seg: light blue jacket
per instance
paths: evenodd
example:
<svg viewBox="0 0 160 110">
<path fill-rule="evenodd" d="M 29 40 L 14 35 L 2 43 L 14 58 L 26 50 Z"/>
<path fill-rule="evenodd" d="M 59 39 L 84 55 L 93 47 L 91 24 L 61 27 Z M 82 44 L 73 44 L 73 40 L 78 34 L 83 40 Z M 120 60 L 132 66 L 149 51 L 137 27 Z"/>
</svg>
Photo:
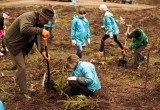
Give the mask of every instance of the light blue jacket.
<svg viewBox="0 0 160 110">
<path fill-rule="evenodd" d="M 118 35 L 119 34 L 119 30 L 117 25 L 113 17 L 112 13 L 111 13 L 108 11 L 106 11 L 104 16 L 103 19 L 103 24 L 105 28 L 107 36 L 108 34 L 109 36 L 109 31 L 113 30 L 112 31 L 113 35 Z"/>
<path fill-rule="evenodd" d="M 83 18 L 83 19 L 78 16 L 80 15 L 75 14 L 73 20 L 72 19 L 71 32 L 71 38 L 72 40 L 76 40 L 76 46 L 85 46 L 86 44 L 86 39 L 90 38 L 90 32 L 89 23 L 87 19 L 85 18 Z"/>
<path fill-rule="evenodd" d="M 55 29 L 55 25 L 51 22 L 53 21 L 48 21 L 48 23 L 43 25 L 45 26 L 43 27 Z"/>
<path fill-rule="evenodd" d="M 73 72 L 72 70 L 72 76 L 80 77 L 84 77 L 85 79 L 86 84 L 87 82 L 88 88 L 88 89 L 94 92 L 102 87 L 101 86 L 101 85 L 96 72 L 94 65 L 88 62 L 83 61 L 79 61 L 75 69 L 74 70 Z"/>
<path fill-rule="evenodd" d="M 4 106 L 1 100 L 0 101 L 0 110 L 4 110 Z"/>
</svg>

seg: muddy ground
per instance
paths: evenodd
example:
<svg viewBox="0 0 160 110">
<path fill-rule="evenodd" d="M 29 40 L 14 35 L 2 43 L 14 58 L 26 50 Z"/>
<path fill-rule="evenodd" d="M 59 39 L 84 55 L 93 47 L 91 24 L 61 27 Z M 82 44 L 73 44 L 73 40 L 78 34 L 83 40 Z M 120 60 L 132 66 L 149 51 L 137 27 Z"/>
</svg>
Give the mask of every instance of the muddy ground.
<svg viewBox="0 0 160 110">
<path fill-rule="evenodd" d="M 141 62 L 141 68 L 137 70 L 132 68 L 131 66 L 133 63 L 133 51 L 128 51 L 126 55 L 126 59 L 128 62 L 127 67 L 125 68 L 118 67 L 118 60 L 122 57 L 120 48 L 113 41 L 113 45 L 111 45 L 112 40 L 110 39 L 106 40 L 105 45 L 105 57 L 99 57 L 95 56 L 95 52 L 99 51 L 101 37 L 104 35 L 104 31 L 100 27 L 102 24 L 102 15 L 97 8 L 87 8 L 87 17 L 90 23 L 91 35 L 91 47 L 84 50 L 83 60 L 90 61 L 94 63 L 99 77 L 102 85 L 102 89 L 98 91 L 92 99 L 93 101 L 98 100 L 97 105 L 93 108 L 96 110 L 156 110 L 160 109 L 160 102 L 159 98 L 160 94 L 160 85 L 159 87 L 160 79 L 160 41 L 159 37 L 160 13 L 160 7 L 155 8 L 143 9 L 135 11 L 120 9 L 116 10 L 114 7 L 110 7 L 111 12 L 114 14 L 115 19 L 118 19 L 121 15 L 125 20 L 127 24 L 132 24 L 134 28 L 140 27 L 144 30 L 149 38 L 149 43 L 147 47 L 143 52 L 144 55 L 149 55 L 149 59 L 148 70 L 147 69 L 147 61 Z M 65 100 L 66 98 L 60 96 L 58 92 L 46 92 L 41 86 L 43 75 L 47 70 L 44 62 L 39 54 L 34 50 L 26 59 L 28 87 L 36 89 L 35 93 L 31 94 L 32 98 L 31 100 L 27 100 L 22 97 L 19 93 L 18 87 L 15 84 L 15 71 L 1 70 L 5 67 L 11 67 L 12 63 L 9 54 L 6 54 L 6 56 L 0 58 L 0 64 L 1 62 L 0 70 L 0 97 L 3 101 L 5 105 L 6 110 L 64 110 L 63 102 L 59 103 L 59 100 Z M 63 68 L 65 65 L 65 61 L 69 54 L 76 53 L 76 48 L 71 47 L 70 40 L 70 27 L 72 18 L 78 8 L 67 6 L 58 5 L 54 7 L 57 13 L 58 17 L 58 21 L 56 25 L 56 29 L 54 31 L 54 38 L 53 43 L 48 46 L 51 57 L 50 65 L 51 67 L 52 79 L 58 83 L 60 78 L 64 79 L 69 73 L 64 71 Z M 11 17 L 11 18 L 7 23 L 8 27 L 17 16 L 27 11 L 35 10 L 38 8 L 42 7 L 42 5 L 33 5 L 35 6 L 17 7 L 5 7 L 5 11 L 7 11 Z M 125 25 L 120 25 L 119 23 L 120 33 L 118 37 L 123 45 L 126 38 L 124 34 L 127 28 Z M 82 109 L 86 110 L 91 109 L 88 105 Z M 128 40 L 128 44 L 130 44 L 132 40 Z M 76 107 L 71 109 L 77 109 Z M 1 8 L 0 12 L 3 10 Z"/>
</svg>

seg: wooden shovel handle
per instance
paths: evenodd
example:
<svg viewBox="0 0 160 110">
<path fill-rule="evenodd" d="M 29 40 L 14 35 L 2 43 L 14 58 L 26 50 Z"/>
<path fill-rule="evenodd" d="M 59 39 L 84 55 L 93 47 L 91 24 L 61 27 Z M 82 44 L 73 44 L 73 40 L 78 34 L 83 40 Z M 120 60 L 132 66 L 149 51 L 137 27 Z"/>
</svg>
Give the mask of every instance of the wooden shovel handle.
<svg viewBox="0 0 160 110">
<path fill-rule="evenodd" d="M 44 46 L 47 46 L 47 38 L 43 38 Z"/>
</svg>

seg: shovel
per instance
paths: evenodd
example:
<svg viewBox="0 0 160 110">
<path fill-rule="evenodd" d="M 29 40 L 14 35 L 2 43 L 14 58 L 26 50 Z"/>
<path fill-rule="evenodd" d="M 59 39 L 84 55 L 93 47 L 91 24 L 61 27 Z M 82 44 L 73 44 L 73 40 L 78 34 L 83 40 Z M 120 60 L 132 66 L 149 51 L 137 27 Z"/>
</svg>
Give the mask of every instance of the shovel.
<svg viewBox="0 0 160 110">
<path fill-rule="evenodd" d="M 119 60 L 118 65 L 118 66 L 122 67 L 126 67 L 127 63 L 127 61 L 125 59 L 125 55 L 126 51 L 123 51 L 122 54 L 122 59 Z M 127 37 L 127 33 L 129 33 L 130 26 L 131 27 L 133 26 L 131 25 L 126 25 L 127 27 L 126 35 Z M 126 37 L 125 43 L 124 47 L 125 46 L 127 46 L 127 39 Z"/>
<path fill-rule="evenodd" d="M 122 59 L 119 59 L 118 66 L 122 67 L 126 67 L 127 63 L 127 61 L 125 59 L 125 53 L 127 52 L 123 51 L 122 54 Z M 125 47 L 127 43 L 127 38 L 125 41 Z"/>
<path fill-rule="evenodd" d="M 54 90 L 55 92 L 56 89 L 54 87 L 55 84 L 53 80 L 50 79 L 50 67 L 49 62 L 50 61 L 46 60 L 47 64 L 47 81 L 45 81 L 46 72 L 44 75 L 44 81 L 43 79 L 44 86 L 47 92 L 48 91 Z M 46 55 L 48 59 L 48 55 L 47 42 L 47 38 L 43 38 L 45 49 Z"/>
</svg>

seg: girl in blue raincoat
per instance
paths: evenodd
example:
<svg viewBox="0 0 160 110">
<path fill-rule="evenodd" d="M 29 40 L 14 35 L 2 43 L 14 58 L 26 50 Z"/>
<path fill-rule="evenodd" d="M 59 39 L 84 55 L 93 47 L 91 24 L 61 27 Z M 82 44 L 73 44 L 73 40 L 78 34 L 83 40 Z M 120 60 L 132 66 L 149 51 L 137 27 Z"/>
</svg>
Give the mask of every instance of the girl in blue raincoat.
<svg viewBox="0 0 160 110">
<path fill-rule="evenodd" d="M 101 85 L 94 66 L 92 63 L 84 61 L 81 61 L 77 55 L 73 54 L 71 55 L 67 58 L 67 68 L 69 68 L 73 70 L 71 76 L 66 79 L 68 81 L 68 85 L 65 86 L 63 92 L 68 95 L 78 95 L 93 96 L 95 91 L 99 90 L 101 87 Z"/>
<path fill-rule="evenodd" d="M 79 15 L 75 14 L 73 20 L 72 19 L 71 29 L 71 35 L 72 45 L 75 46 L 76 46 L 77 50 L 77 54 L 79 58 L 82 58 L 82 53 L 83 49 L 86 45 L 86 39 L 88 43 L 89 46 L 90 44 L 90 32 L 89 23 L 85 16 L 86 14 L 86 12 L 84 8 L 80 8 L 79 10 L 79 14 L 77 14 Z"/>
<path fill-rule="evenodd" d="M 99 56 L 103 56 L 104 46 L 104 44 L 105 40 L 109 38 L 109 37 L 114 39 L 114 40 L 123 51 L 123 47 L 122 45 L 117 38 L 118 33 L 119 35 L 119 30 L 114 18 L 113 17 L 112 13 L 109 12 L 107 6 L 105 4 L 101 4 L 99 8 L 101 12 L 105 13 L 103 19 L 103 24 L 102 28 L 105 29 L 106 33 L 105 34 L 102 38 L 101 40 L 101 44 L 99 52 L 96 53 L 98 57 Z"/>
</svg>

